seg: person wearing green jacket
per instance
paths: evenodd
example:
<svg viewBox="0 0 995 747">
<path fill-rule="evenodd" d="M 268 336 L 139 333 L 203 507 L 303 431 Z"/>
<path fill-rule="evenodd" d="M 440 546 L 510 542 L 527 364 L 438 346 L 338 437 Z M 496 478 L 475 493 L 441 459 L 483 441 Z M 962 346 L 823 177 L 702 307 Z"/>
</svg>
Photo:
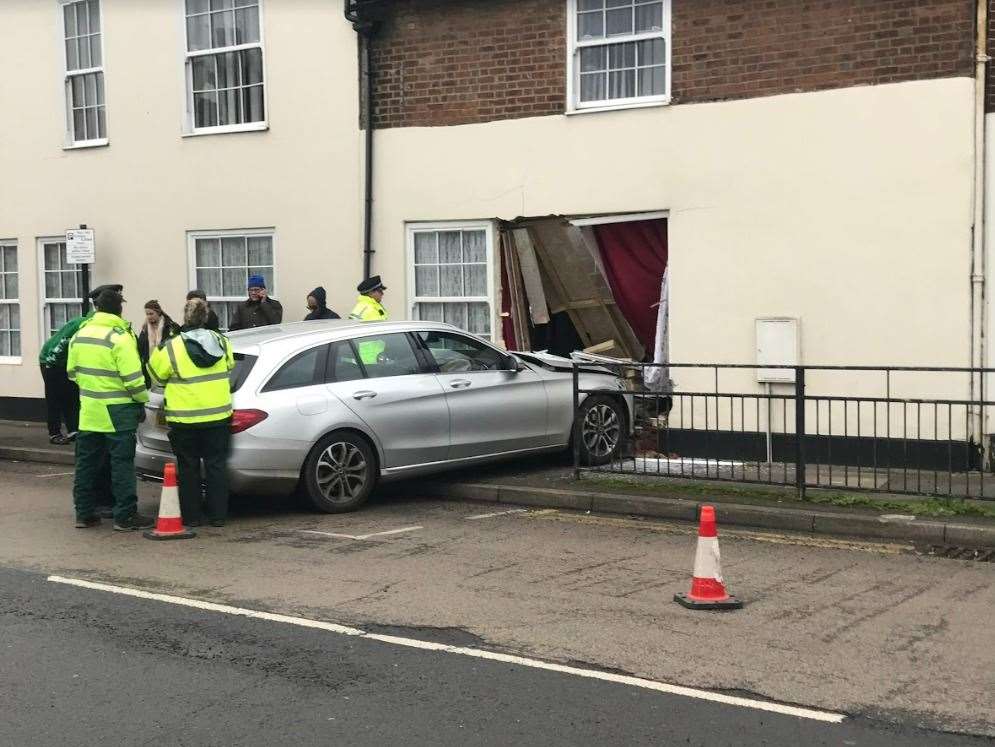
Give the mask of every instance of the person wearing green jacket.
<svg viewBox="0 0 995 747">
<path fill-rule="evenodd" d="M 114 499 L 113 518 L 116 532 L 152 528 L 155 519 L 138 513 L 135 468 L 136 429 L 145 417 L 145 404 L 149 399 L 135 336 L 129 323 L 121 317 L 124 300 L 121 285 L 102 286 L 94 301 L 98 312 L 81 327 L 70 343 L 67 364 L 67 375 L 79 385 L 81 409 L 75 456 L 74 502 L 76 510 L 76 528 L 98 527 L 100 519 L 96 509 L 98 482 L 103 464 L 110 459 L 110 491 Z"/>
<path fill-rule="evenodd" d="M 66 364 L 70 339 L 77 333 L 83 323 L 91 319 L 95 312 L 91 310 L 88 314 L 71 319 L 56 331 L 44 344 L 39 355 L 39 363 L 43 381 L 47 413 L 47 424 L 50 444 L 63 445 L 73 442 L 77 438 L 80 402 L 78 386 L 67 377 Z M 63 422 L 66 428 L 66 433 L 62 433 Z"/>
</svg>

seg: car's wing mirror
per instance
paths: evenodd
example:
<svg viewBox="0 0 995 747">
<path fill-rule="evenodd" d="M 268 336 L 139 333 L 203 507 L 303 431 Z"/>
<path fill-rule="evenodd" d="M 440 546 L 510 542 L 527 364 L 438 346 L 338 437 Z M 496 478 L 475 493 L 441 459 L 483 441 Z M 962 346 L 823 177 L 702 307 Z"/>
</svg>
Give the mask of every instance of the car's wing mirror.
<svg viewBox="0 0 995 747">
<path fill-rule="evenodd" d="M 505 360 L 503 368 L 504 370 L 512 372 L 519 372 L 525 370 L 525 366 L 514 356 L 509 354 L 505 356 Z"/>
</svg>

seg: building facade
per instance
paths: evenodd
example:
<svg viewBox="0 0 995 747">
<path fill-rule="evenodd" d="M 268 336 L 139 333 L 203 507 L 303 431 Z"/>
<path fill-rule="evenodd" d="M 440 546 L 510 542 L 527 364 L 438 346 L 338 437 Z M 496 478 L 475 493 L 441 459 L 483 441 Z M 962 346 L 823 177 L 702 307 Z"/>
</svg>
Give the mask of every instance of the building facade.
<svg viewBox="0 0 995 747">
<path fill-rule="evenodd" d="M 385 279 L 392 317 L 443 318 L 500 341 L 506 335 L 507 287 L 501 252 L 509 230 L 551 217 L 582 230 L 625 221 L 655 221 L 665 235 L 671 360 L 749 363 L 756 359 L 758 318 L 798 319 L 800 362 L 810 364 L 970 366 L 989 306 L 972 305 L 976 183 L 976 3 L 971 0 L 837 0 L 820 4 L 783 0 L 358 0 L 352 8 L 371 25 L 369 70 L 373 77 L 372 271 Z M 0 317 L 1 400 L 11 412 L 41 394 L 35 356 L 48 331 L 68 313 L 76 276 L 59 258 L 58 237 L 83 222 L 97 231 L 95 282 L 124 282 L 130 318 L 137 323 L 147 297 L 177 312 L 188 287 L 205 286 L 217 305 L 241 297 L 247 271 L 261 268 L 291 318 L 303 317 L 304 295 L 318 283 L 328 288 L 331 307 L 348 311 L 362 268 L 364 144 L 361 45 L 338 3 L 315 0 L 88 0 L 84 2 L 9 0 L 0 9 L 3 28 L 17 29 L 0 48 L 4 69 L 20 71 L 3 82 L 1 109 L 18 113 L 0 126 L 0 233 L 4 278 L 16 274 L 15 294 L 0 305 L 20 310 Z M 757 389 L 747 373 L 725 384 Z"/>
</svg>

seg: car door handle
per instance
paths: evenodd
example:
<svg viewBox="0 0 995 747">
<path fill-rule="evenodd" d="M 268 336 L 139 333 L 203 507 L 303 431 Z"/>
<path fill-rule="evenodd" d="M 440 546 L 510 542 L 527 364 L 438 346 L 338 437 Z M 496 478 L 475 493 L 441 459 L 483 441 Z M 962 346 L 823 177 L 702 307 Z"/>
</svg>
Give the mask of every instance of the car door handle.
<svg viewBox="0 0 995 747">
<path fill-rule="evenodd" d="M 471 386 L 472 381 L 463 379 L 465 380 L 454 380 L 449 383 L 450 387 L 458 389 L 461 388 L 466 388 Z"/>
<path fill-rule="evenodd" d="M 370 399 L 376 397 L 377 393 L 373 391 L 367 390 L 363 390 L 352 393 L 353 398 L 357 400 Z"/>
</svg>

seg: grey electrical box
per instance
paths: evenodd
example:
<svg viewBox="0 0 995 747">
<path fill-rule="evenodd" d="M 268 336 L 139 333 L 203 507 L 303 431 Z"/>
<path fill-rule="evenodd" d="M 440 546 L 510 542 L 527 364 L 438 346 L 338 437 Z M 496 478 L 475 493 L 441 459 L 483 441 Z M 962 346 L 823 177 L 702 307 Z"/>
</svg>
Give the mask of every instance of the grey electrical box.
<svg viewBox="0 0 995 747">
<path fill-rule="evenodd" d="M 756 362 L 758 366 L 771 365 L 800 366 L 800 321 L 796 318 L 780 317 L 756 318 Z M 795 383 L 794 371 L 790 368 L 757 368 L 757 381 L 763 383 Z"/>
</svg>

